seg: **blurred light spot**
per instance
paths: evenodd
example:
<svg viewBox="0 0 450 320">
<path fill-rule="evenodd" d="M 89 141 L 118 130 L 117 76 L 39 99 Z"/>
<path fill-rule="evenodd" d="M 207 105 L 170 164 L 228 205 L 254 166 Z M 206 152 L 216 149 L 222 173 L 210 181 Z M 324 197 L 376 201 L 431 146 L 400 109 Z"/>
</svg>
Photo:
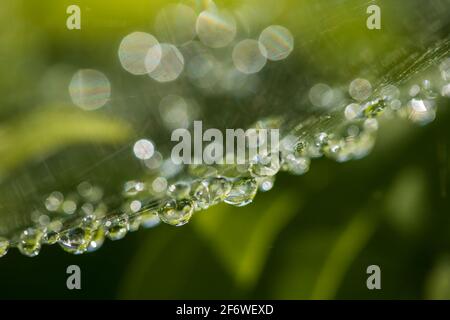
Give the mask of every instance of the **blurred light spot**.
<svg viewBox="0 0 450 320">
<path fill-rule="evenodd" d="M 274 25 L 264 29 L 259 38 L 259 44 L 261 49 L 261 53 L 266 56 L 266 58 L 273 61 L 277 61 L 282 60 L 287 58 L 293 50 L 294 46 L 294 39 L 291 33 L 287 28 L 280 26 Z"/>
<path fill-rule="evenodd" d="M 331 105 L 333 103 L 334 99 L 334 95 L 333 91 L 329 86 L 325 84 L 320 83 L 315 85 L 310 89 L 309 94 L 309 98 L 312 104 L 317 107 L 327 107 Z"/>
<path fill-rule="evenodd" d="M 45 206 L 47 210 L 53 212 L 58 210 L 64 200 L 64 197 L 62 193 L 58 192 L 52 192 L 45 201 Z"/>
<path fill-rule="evenodd" d="M 399 90 L 396 86 L 392 85 L 387 85 L 382 88 L 380 93 L 381 93 L 382 98 L 386 100 L 391 100 L 398 99 L 400 95 L 400 91 Z"/>
<path fill-rule="evenodd" d="M 431 122 L 435 119 L 436 115 L 433 106 L 432 102 L 426 100 L 418 99 L 413 98 L 408 104 L 409 112 L 409 118 L 413 121 L 421 125 L 427 124 Z"/>
<path fill-rule="evenodd" d="M 138 212 L 142 207 L 142 205 L 140 201 L 136 200 L 135 200 L 130 203 L 130 208 L 132 212 Z"/>
<path fill-rule="evenodd" d="M 159 82 L 170 82 L 175 80 L 179 77 L 182 72 L 184 68 L 184 60 L 183 56 L 179 50 L 174 46 L 170 44 L 161 44 L 159 47 L 161 51 L 161 57 L 158 65 L 153 69 L 155 60 L 154 56 L 158 54 L 157 52 L 158 48 L 152 47 L 149 51 L 146 60 L 147 69 L 150 77 Z"/>
<path fill-rule="evenodd" d="M 188 128 L 190 123 L 189 108 L 188 104 L 182 97 L 175 95 L 169 95 L 162 99 L 159 106 L 160 112 L 165 124 L 171 129 L 184 128 Z"/>
<path fill-rule="evenodd" d="M 150 34 L 142 32 L 134 32 L 124 37 L 120 44 L 118 52 L 120 63 L 125 70 L 135 75 L 141 75 L 149 73 L 146 63 L 147 52 L 153 47 L 152 63 L 155 63 L 153 70 L 159 62 L 161 55 L 158 40 Z"/>
<path fill-rule="evenodd" d="M 182 45 L 187 43 L 195 38 L 196 34 L 195 28 L 197 17 L 193 9 L 183 4 L 172 4 L 162 9 L 158 14 L 155 21 L 155 29 L 158 37 L 163 41 L 170 42 L 176 45 Z"/>
<path fill-rule="evenodd" d="M 232 15 L 225 11 L 217 11 L 203 11 L 198 17 L 196 25 L 196 31 L 198 36 L 202 43 L 211 48 L 219 48 L 227 46 L 234 40 L 237 31 L 236 22 Z"/>
<path fill-rule="evenodd" d="M 63 206 L 62 204 L 63 211 L 67 214 L 72 214 L 76 212 L 77 206 L 75 202 L 71 200 L 66 200 L 68 201 L 64 201 Z"/>
<path fill-rule="evenodd" d="M 418 85 L 414 85 L 410 88 L 409 92 L 409 95 L 412 97 L 414 97 L 420 93 L 420 86 Z"/>
<path fill-rule="evenodd" d="M 261 71 L 266 64 L 267 60 L 264 54 L 261 53 L 265 50 L 260 50 L 258 42 L 255 40 L 247 39 L 238 43 L 234 48 L 232 55 L 233 61 L 236 68 L 240 71 L 246 74 L 252 74 Z"/>
<path fill-rule="evenodd" d="M 144 139 L 141 139 L 134 144 L 133 150 L 135 155 L 138 159 L 145 160 L 149 159 L 153 156 L 154 152 L 154 146 L 152 142 L 148 140 Z"/>
<path fill-rule="evenodd" d="M 155 152 L 153 156 L 150 159 L 146 159 L 144 162 L 145 166 L 150 169 L 153 170 L 158 169 L 161 165 L 163 160 L 162 156 L 159 152 Z"/>
<path fill-rule="evenodd" d="M 168 184 L 166 179 L 163 177 L 158 177 L 153 181 L 152 186 L 153 190 L 157 193 L 162 193 L 166 191 L 167 187 Z"/>
<path fill-rule="evenodd" d="M 108 78 L 102 73 L 98 71 L 89 69 L 84 69 L 76 72 L 72 78 L 69 87 L 69 93 L 74 104 L 84 110 L 94 110 L 100 108 L 106 104 L 110 97 L 111 93 L 111 87 Z"/>
<path fill-rule="evenodd" d="M 190 60 L 187 64 L 187 74 L 192 83 L 198 87 L 203 89 L 207 89 L 211 88 L 218 82 L 220 75 L 220 67 L 214 57 L 208 54 L 198 54 L 190 59 Z"/>
<path fill-rule="evenodd" d="M 45 215 L 41 215 L 38 220 L 40 225 L 43 226 L 45 226 L 49 224 L 50 223 L 50 219 L 49 216 Z"/>
<path fill-rule="evenodd" d="M 442 96 L 446 97 L 450 97 L 450 84 L 447 84 L 443 86 L 441 92 Z"/>
<path fill-rule="evenodd" d="M 360 105 L 355 103 L 351 103 L 353 104 L 350 104 L 346 107 L 344 112 L 345 116 L 348 120 L 352 120 L 356 118 L 360 115 L 362 109 Z"/>
<path fill-rule="evenodd" d="M 371 96 L 372 92 L 372 87 L 369 81 L 365 79 L 362 79 L 358 78 L 354 80 L 350 83 L 349 89 L 349 93 L 352 98 L 358 101 L 362 101 L 367 99 Z"/>
<path fill-rule="evenodd" d="M 450 58 L 446 58 L 440 65 L 439 68 L 441 72 L 442 79 L 446 81 L 450 80 Z"/>
</svg>

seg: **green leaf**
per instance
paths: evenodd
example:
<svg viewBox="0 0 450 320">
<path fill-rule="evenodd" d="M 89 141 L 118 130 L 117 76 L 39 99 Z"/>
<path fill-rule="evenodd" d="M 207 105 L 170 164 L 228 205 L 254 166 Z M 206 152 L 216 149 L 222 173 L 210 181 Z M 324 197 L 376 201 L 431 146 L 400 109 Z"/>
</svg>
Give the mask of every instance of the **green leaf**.
<svg viewBox="0 0 450 320">
<path fill-rule="evenodd" d="M 257 202 L 242 209 L 237 209 L 229 206 L 221 205 L 195 217 L 194 226 L 223 264 L 233 278 L 237 286 L 243 289 L 251 289 L 259 278 L 274 242 L 280 231 L 286 226 L 302 204 L 302 198 L 290 190 L 286 192 L 258 197 Z"/>
<path fill-rule="evenodd" d="M 123 141 L 129 136 L 131 131 L 129 125 L 122 121 L 107 117 L 98 113 L 78 111 L 73 107 L 68 107 L 51 108 L 47 108 L 33 112 L 6 125 L 0 126 L 0 176 L 16 168 L 33 159 L 45 157 L 69 145 L 87 143 L 101 143 L 110 144 Z"/>
</svg>

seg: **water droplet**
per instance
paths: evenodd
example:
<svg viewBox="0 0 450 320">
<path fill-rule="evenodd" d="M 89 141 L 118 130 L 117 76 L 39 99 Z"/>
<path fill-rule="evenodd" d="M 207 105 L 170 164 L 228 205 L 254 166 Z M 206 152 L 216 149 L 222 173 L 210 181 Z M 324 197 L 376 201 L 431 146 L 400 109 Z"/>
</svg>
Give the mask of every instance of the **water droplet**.
<svg viewBox="0 0 450 320">
<path fill-rule="evenodd" d="M 88 228 L 83 228 L 81 226 L 73 228 L 66 231 L 62 232 L 59 238 L 58 244 L 67 252 L 78 255 L 83 253 L 87 250 L 92 237 L 92 231 Z"/>
<path fill-rule="evenodd" d="M 150 77 L 157 81 L 162 83 L 169 82 L 176 80 L 180 75 L 183 71 L 184 67 L 184 60 L 183 56 L 179 50 L 174 46 L 170 44 L 162 44 L 158 47 L 160 47 L 161 53 L 161 57 L 159 63 L 155 68 L 153 68 L 155 60 L 154 56 L 157 56 L 157 52 L 153 52 L 159 48 L 152 47 L 149 51 L 146 60 L 147 70 Z"/>
<path fill-rule="evenodd" d="M 255 178 L 243 178 L 235 181 L 233 184 L 232 188 L 228 194 L 228 195 L 224 200 L 225 203 L 235 206 L 240 207 L 250 204 L 253 200 L 255 196 L 258 189 L 258 185 Z"/>
<path fill-rule="evenodd" d="M 354 80 L 350 83 L 349 89 L 349 93 L 352 98 L 358 101 L 363 101 L 367 99 L 371 96 L 372 92 L 372 87 L 369 81 L 365 79 L 362 79 L 358 78 Z"/>
<path fill-rule="evenodd" d="M 112 240 L 119 240 L 125 237 L 125 236 L 129 230 L 129 225 L 128 216 L 124 215 L 120 216 L 118 216 L 109 218 L 105 223 L 104 225 L 105 229 L 105 233 L 108 238 Z"/>
<path fill-rule="evenodd" d="M 324 132 L 319 132 L 321 133 L 316 134 L 314 138 L 314 145 L 319 149 L 323 148 L 328 142 L 328 134 Z"/>
<path fill-rule="evenodd" d="M 253 159 L 251 161 L 250 171 L 252 175 L 258 177 L 273 176 L 277 174 L 280 169 L 280 160 L 278 154 L 271 154 L 264 156 L 258 155 Z"/>
<path fill-rule="evenodd" d="M 96 70 L 84 69 L 75 73 L 69 85 L 69 92 L 73 103 L 82 109 L 89 111 L 98 109 L 105 105 L 110 98 L 111 92 L 111 86 L 107 77 L 102 73 Z"/>
<path fill-rule="evenodd" d="M 232 42 L 236 35 L 237 29 L 235 20 L 232 15 L 225 11 L 219 11 L 212 10 L 201 12 L 197 19 L 196 28 L 197 34 L 202 43 L 207 46 L 213 48 L 221 48 L 226 46 Z"/>
<path fill-rule="evenodd" d="M 125 70 L 135 75 L 143 75 L 149 72 L 146 66 L 146 57 L 149 50 L 155 46 L 155 53 L 159 52 L 154 58 L 155 67 L 159 62 L 161 55 L 160 56 L 159 44 L 157 39 L 150 34 L 142 32 L 133 32 L 123 38 L 120 44 L 118 52 L 119 59 L 122 66 Z"/>
<path fill-rule="evenodd" d="M 283 169 L 295 175 L 302 175 L 309 171 L 310 163 L 311 162 L 309 158 L 300 156 L 298 157 L 293 154 L 289 154 L 284 158 Z"/>
<path fill-rule="evenodd" d="M 193 199 L 195 208 L 197 211 L 207 209 L 209 206 L 211 201 L 209 189 L 207 181 L 198 180 L 198 181 L 193 182 L 191 186 L 191 195 Z"/>
<path fill-rule="evenodd" d="M 262 33 L 259 38 L 259 44 L 261 49 L 261 53 L 266 56 L 266 58 L 273 61 L 277 61 L 285 59 L 290 55 L 294 48 L 294 39 L 290 31 L 286 28 L 282 26 L 274 26 L 276 25 L 267 27 Z"/>
<path fill-rule="evenodd" d="M 189 184 L 185 182 L 179 182 L 169 186 L 167 192 L 168 196 L 173 198 L 177 200 L 185 199 L 189 196 L 190 188 L 191 188 Z"/>
<path fill-rule="evenodd" d="M 97 250 L 103 245 L 105 238 L 105 233 L 103 229 L 104 228 L 98 228 L 97 230 L 93 231 L 93 234 L 89 243 L 87 250 L 89 252 L 93 252 Z"/>
<path fill-rule="evenodd" d="M 170 200 L 160 209 L 159 213 L 159 217 L 164 223 L 169 224 L 175 226 L 180 226 L 184 225 L 188 223 L 193 214 L 194 208 L 192 201 L 187 199 L 181 200 Z"/>
<path fill-rule="evenodd" d="M 211 205 L 214 205 L 219 203 L 223 201 L 230 191 L 232 186 L 232 183 L 227 179 L 223 177 L 214 177 L 208 180 L 208 186 L 210 194 Z"/>
<path fill-rule="evenodd" d="M 156 211 L 151 210 L 149 211 L 143 212 L 141 216 L 141 225 L 142 227 L 147 229 L 152 228 L 160 224 L 161 221 Z"/>
<path fill-rule="evenodd" d="M 417 123 L 423 125 L 427 124 L 431 122 L 435 119 L 436 115 L 434 104 L 432 101 L 413 98 L 408 104 L 409 117 L 412 121 Z"/>
<path fill-rule="evenodd" d="M 43 234 L 41 230 L 31 228 L 24 230 L 20 236 L 18 246 L 19 251 L 23 254 L 29 257 L 33 257 L 38 255 L 40 251 L 41 247 L 41 242 Z"/>
<path fill-rule="evenodd" d="M 362 106 L 362 110 L 363 114 L 367 117 L 376 117 L 382 113 L 385 110 L 386 106 L 386 101 L 382 99 L 376 99 L 366 103 Z"/>
<path fill-rule="evenodd" d="M 266 59 L 265 55 L 261 53 L 257 40 L 247 39 L 240 42 L 235 46 L 232 54 L 232 58 L 235 66 L 238 70 L 245 74 L 253 74 L 261 71 L 266 64 L 267 59 Z"/>
<path fill-rule="evenodd" d="M 55 244 L 59 239 L 60 235 L 59 232 L 53 231 L 48 231 L 43 235 L 42 242 L 43 243 L 51 245 Z"/>
<path fill-rule="evenodd" d="M 273 188 L 275 180 L 275 178 L 273 175 L 272 177 L 268 177 L 258 178 L 257 181 L 259 186 L 259 190 L 263 192 L 265 192 L 269 191 Z"/>
<path fill-rule="evenodd" d="M 351 103 L 353 104 L 349 104 L 345 109 L 344 113 L 347 120 L 353 120 L 361 116 L 362 112 L 362 108 L 359 104 L 355 103 Z"/>
<path fill-rule="evenodd" d="M 6 238 L 0 237 L 0 258 L 6 255 L 9 249 L 9 242 Z"/>
</svg>

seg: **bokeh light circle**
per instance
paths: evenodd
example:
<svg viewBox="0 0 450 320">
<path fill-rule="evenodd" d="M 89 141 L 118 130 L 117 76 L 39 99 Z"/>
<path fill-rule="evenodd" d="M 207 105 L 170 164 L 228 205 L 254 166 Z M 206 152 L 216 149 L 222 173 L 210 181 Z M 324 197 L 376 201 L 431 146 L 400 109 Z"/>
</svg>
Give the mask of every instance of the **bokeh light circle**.
<svg viewBox="0 0 450 320">
<path fill-rule="evenodd" d="M 72 78 L 69 87 L 69 93 L 73 103 L 82 109 L 89 111 L 99 109 L 107 103 L 111 95 L 111 86 L 109 80 L 102 72 L 91 69 L 83 69 L 76 72 Z"/>
</svg>

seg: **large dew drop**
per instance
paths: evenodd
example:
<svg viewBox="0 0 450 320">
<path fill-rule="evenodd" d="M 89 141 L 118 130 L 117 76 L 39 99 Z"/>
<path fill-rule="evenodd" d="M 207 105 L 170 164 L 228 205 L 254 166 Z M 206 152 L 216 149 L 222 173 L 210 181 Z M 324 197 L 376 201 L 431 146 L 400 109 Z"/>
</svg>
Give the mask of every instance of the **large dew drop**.
<svg viewBox="0 0 450 320">
<path fill-rule="evenodd" d="M 23 254 L 29 257 L 34 257 L 38 255 L 40 251 L 41 247 L 41 242 L 43 234 L 41 230 L 35 229 L 30 228 L 25 230 L 24 230 L 20 236 L 18 247 L 19 251 Z"/>
<path fill-rule="evenodd" d="M 243 178 L 239 179 L 234 183 L 232 188 L 228 195 L 224 200 L 225 203 L 239 207 L 241 207 L 250 204 L 253 200 L 255 196 L 258 189 L 258 184 L 254 178 Z"/>
<path fill-rule="evenodd" d="M 214 177 L 209 180 L 209 188 L 211 205 L 214 205 L 219 203 L 223 201 L 228 195 L 231 190 L 232 186 L 232 183 L 227 179 L 223 177 Z"/>
<path fill-rule="evenodd" d="M 160 210 L 159 215 L 160 219 L 165 223 L 175 226 L 182 226 L 189 222 L 190 218 L 191 218 L 194 211 L 194 206 L 191 200 L 185 199 L 183 200 L 171 200 L 166 203 Z"/>
<path fill-rule="evenodd" d="M 77 227 L 68 230 L 61 234 L 58 242 L 61 247 L 66 251 L 73 254 L 81 254 L 85 252 L 88 248 L 92 237 L 92 232 L 87 228 Z"/>
<path fill-rule="evenodd" d="M 129 230 L 129 225 L 128 216 L 124 215 L 120 216 L 118 216 L 110 218 L 106 221 L 104 225 L 105 229 L 105 233 L 108 238 L 112 240 L 119 240 L 125 237 Z"/>
</svg>

